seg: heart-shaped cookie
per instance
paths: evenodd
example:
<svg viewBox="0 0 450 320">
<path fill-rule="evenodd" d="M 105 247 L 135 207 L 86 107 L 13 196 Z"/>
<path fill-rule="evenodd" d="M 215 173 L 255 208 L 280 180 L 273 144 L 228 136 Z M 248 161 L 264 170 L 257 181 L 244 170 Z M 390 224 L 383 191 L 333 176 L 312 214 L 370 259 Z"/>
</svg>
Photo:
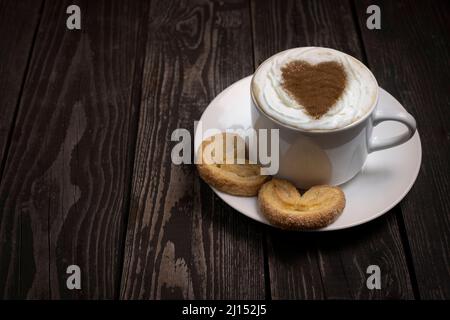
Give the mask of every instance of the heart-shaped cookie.
<svg viewBox="0 0 450 320">
<path fill-rule="evenodd" d="M 262 185 L 269 177 L 260 174 L 261 165 L 255 164 L 251 164 L 247 157 L 247 150 L 245 150 L 245 141 L 237 135 L 226 133 L 221 133 L 207 140 L 203 141 L 198 151 L 198 158 L 202 160 L 197 166 L 201 178 L 210 185 L 223 192 L 234 195 L 241 196 L 255 196 Z"/>
<path fill-rule="evenodd" d="M 340 188 L 326 185 L 312 187 L 302 195 L 298 191 L 293 184 L 285 180 L 277 179 L 272 179 L 261 187 L 258 197 L 260 207 L 262 212 L 272 224 L 283 229 L 296 230 L 303 230 L 321 228 L 326 226 L 333 222 L 342 212 L 345 206 L 345 198 L 344 194 Z"/>
<path fill-rule="evenodd" d="M 343 66 L 339 63 L 334 61 L 324 62 L 314 65 L 301 60 L 295 60 L 288 63 L 281 68 L 283 81 L 282 85 L 285 91 L 299 104 L 303 106 L 307 114 L 317 119 L 324 115 L 336 102 L 341 96 L 345 89 L 347 81 L 347 76 Z"/>
</svg>

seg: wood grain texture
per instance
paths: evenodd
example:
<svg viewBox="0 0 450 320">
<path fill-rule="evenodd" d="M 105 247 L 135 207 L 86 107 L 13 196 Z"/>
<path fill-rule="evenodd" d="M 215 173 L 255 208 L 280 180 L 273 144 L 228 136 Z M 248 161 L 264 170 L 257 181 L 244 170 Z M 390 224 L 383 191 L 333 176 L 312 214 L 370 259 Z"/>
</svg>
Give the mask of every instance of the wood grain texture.
<svg viewBox="0 0 450 320">
<path fill-rule="evenodd" d="M 240 215 L 215 196 L 209 187 L 199 179 L 194 165 L 174 165 L 171 161 L 171 148 L 176 144 L 170 142 L 173 129 L 186 128 L 193 134 L 193 121 L 199 119 L 203 111 L 215 95 L 232 83 L 251 73 L 253 69 L 249 10 L 247 1 L 217 1 L 197 0 L 193 1 L 154 1 L 151 5 L 143 80 L 140 118 L 133 178 L 132 193 L 121 294 L 124 299 L 138 298 L 145 299 L 223 299 L 236 298 L 259 299 L 265 297 L 264 280 L 264 270 L 261 226 Z"/>
<path fill-rule="evenodd" d="M 27 1 L 0 1 L 0 37 L 1 41 L 0 60 L 0 153 L 0 179 L 2 173 L 6 152 L 8 137 L 14 125 L 14 117 L 20 97 L 22 85 L 25 78 L 26 69 L 34 39 L 34 34 L 38 27 L 39 20 L 42 3 L 41 1 L 25 0 Z M 0 279 L 0 287 L 3 282 Z M 5 273 L 0 272 L 0 275 Z"/>
<path fill-rule="evenodd" d="M 141 2 L 105 1 L 77 1 L 82 13 L 82 31 L 69 31 L 66 27 L 66 8 L 74 1 L 46 1 L 26 81 L 2 181 L 0 186 L 1 220 L 0 260 L 2 267 L 0 293 L 3 298 L 117 298 L 122 259 L 128 188 L 131 177 L 130 145 L 135 139 L 136 107 L 132 102 L 132 89 L 139 37 L 139 25 L 145 17 L 145 7 Z M 68 290 L 66 286 L 66 267 L 72 263 L 81 267 L 81 290 Z"/>
<path fill-rule="evenodd" d="M 371 1 L 355 1 L 360 24 L 370 66 L 382 86 L 395 96 L 416 119 L 421 138 L 423 151 L 422 165 L 417 182 L 401 204 L 406 233 L 412 255 L 412 259 L 421 299 L 450 299 L 450 293 L 450 192 L 449 172 L 450 168 L 450 98 L 448 86 L 450 82 L 450 61 L 449 57 L 450 47 L 449 24 L 450 5 L 448 1 L 404 1 L 400 2 L 376 1 L 381 10 L 381 30 L 368 30 L 365 26 L 365 11 Z"/>
<path fill-rule="evenodd" d="M 382 29 L 372 31 L 365 28 L 369 0 L 325 1 L 196 0 L 192 1 L 46 0 L 0 0 L 0 200 L 0 298 L 63 299 L 89 298 L 160 299 L 175 298 L 234 299 L 381 299 L 450 299 L 450 293 L 450 208 L 448 175 L 450 171 L 449 22 L 449 1 L 376 1 L 381 8 Z M 193 165 L 173 165 L 170 160 L 173 129 L 186 128 L 193 134 L 193 123 L 217 94 L 233 82 L 252 73 L 255 66 L 279 50 L 306 45 L 328 46 L 347 52 L 367 63 L 383 87 L 393 94 L 417 119 L 423 147 L 423 163 L 417 182 L 402 202 L 383 217 L 353 229 L 327 233 L 297 233 L 280 231 L 254 222 L 230 208 L 201 181 Z M 82 31 L 66 30 L 66 7 L 71 4 L 80 5 L 82 12 Z M 80 265 L 82 273 L 82 290 L 72 291 L 66 289 L 66 267 L 71 264 Z M 366 288 L 366 267 L 372 264 L 380 265 L 383 289 L 371 291 Z"/>
<path fill-rule="evenodd" d="M 388 298 L 409 299 L 413 298 L 412 287 L 396 218 L 400 210 L 396 208 L 384 216 L 369 224 L 352 229 L 335 232 L 315 234 L 283 233 L 272 229 L 268 230 L 268 254 L 272 299 L 319 299 L 323 298 L 334 299 L 338 298 L 349 299 L 373 299 Z M 325 46 L 340 50 L 362 59 L 363 55 L 352 16 L 351 3 L 344 1 L 252 1 L 252 12 L 255 61 L 257 65 L 276 52 L 293 47 L 308 46 Z M 366 286 L 366 268 L 372 264 L 380 265 L 382 273 L 382 290 L 368 290 Z"/>
</svg>

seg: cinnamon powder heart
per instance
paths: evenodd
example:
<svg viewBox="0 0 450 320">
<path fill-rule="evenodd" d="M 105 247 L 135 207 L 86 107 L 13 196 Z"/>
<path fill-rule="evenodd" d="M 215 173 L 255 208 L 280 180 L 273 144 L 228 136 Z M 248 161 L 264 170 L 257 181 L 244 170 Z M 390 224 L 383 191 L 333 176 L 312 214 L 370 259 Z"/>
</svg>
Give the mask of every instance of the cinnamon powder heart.
<svg viewBox="0 0 450 320">
<path fill-rule="evenodd" d="M 344 91 L 347 81 L 347 75 L 342 65 L 335 61 L 325 62 L 313 65 L 301 60 L 295 60 L 287 64 L 281 69 L 283 81 L 282 86 L 296 102 L 303 106 L 306 112 L 311 116 L 317 119 L 327 113 L 340 97 Z"/>
</svg>

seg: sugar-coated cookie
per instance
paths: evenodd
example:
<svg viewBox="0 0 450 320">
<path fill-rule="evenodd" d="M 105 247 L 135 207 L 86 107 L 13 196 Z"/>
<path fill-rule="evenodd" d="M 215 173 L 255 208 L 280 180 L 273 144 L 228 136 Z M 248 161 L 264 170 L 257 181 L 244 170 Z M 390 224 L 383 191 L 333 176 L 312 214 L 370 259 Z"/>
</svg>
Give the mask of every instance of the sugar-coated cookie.
<svg viewBox="0 0 450 320">
<path fill-rule="evenodd" d="M 256 196 L 260 188 L 269 177 L 260 174 L 260 166 L 257 164 L 250 164 L 246 156 L 245 141 L 237 135 L 226 133 L 222 133 L 204 141 L 199 149 L 198 156 L 202 161 L 196 165 L 202 179 L 210 185 L 220 191 L 230 194 L 240 196 Z M 238 164 L 238 158 L 242 164 Z M 232 163 L 229 163 L 230 159 Z"/>
<path fill-rule="evenodd" d="M 342 212 L 345 206 L 345 196 L 343 192 L 340 188 L 326 185 L 316 186 L 312 187 L 302 195 L 300 193 L 293 184 L 288 181 L 279 179 L 274 179 L 264 184 L 259 191 L 258 201 L 262 212 L 269 221 L 272 224 L 283 229 L 294 230 L 304 230 L 322 228 L 332 223 Z"/>
</svg>

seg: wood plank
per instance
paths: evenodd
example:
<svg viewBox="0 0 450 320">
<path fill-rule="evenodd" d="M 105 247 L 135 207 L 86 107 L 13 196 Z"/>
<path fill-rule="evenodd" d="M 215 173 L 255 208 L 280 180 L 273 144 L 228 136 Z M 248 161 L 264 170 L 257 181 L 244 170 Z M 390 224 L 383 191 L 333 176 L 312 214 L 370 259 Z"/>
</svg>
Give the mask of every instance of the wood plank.
<svg viewBox="0 0 450 320">
<path fill-rule="evenodd" d="M 0 39 L 2 39 L 2 50 L 0 50 L 0 104 L 1 108 L 0 119 L 0 179 L 6 156 L 7 142 L 14 123 L 14 117 L 19 100 L 21 88 L 25 78 L 26 69 L 30 54 L 34 38 L 35 33 L 37 29 L 42 5 L 42 1 L 25 0 L 23 1 L 10 1 L 4 0 L 0 2 Z M 5 273 L 0 271 L 0 279 Z M 0 280 L 0 288 L 3 281 L 5 280 Z"/>
<path fill-rule="evenodd" d="M 0 259 L 7 279 L 1 287 L 2 296 L 8 298 L 117 298 L 121 270 L 129 185 L 131 178 L 132 150 L 137 120 L 137 108 L 132 102 L 134 71 L 140 69 L 137 60 L 140 37 L 139 25 L 146 17 L 145 2 L 95 1 L 78 1 L 82 15 L 82 31 L 69 31 L 66 27 L 66 9 L 73 1 L 46 1 L 23 95 L 0 189 L 1 225 Z M 66 286 L 66 269 L 71 263 L 81 267 L 81 290 L 68 290 Z"/>
<path fill-rule="evenodd" d="M 199 119 L 203 111 L 214 96 L 230 84 L 251 73 L 253 69 L 251 39 L 251 30 L 248 3 L 244 0 L 221 2 L 217 1 L 198 0 L 194 1 L 166 1 L 152 2 L 149 19 L 147 48 L 142 87 L 142 100 L 132 190 L 132 200 L 126 242 L 126 250 L 121 295 L 123 299 L 140 298 L 147 299 L 184 298 L 213 299 L 246 298 L 257 299 L 264 298 L 264 270 L 261 226 L 240 215 L 215 196 L 207 185 L 200 181 L 194 165 L 174 165 L 171 161 L 171 133 L 178 128 L 186 128 L 193 134 L 193 121 Z"/>
<path fill-rule="evenodd" d="M 396 298 L 403 299 L 414 298 L 406 261 L 396 219 L 400 211 L 396 208 L 384 216 L 371 223 L 352 229 L 335 232 L 315 234 L 303 233 L 286 233 L 270 229 L 268 233 L 268 255 L 270 274 L 271 292 L 273 299 L 319 299 L 323 298 L 364 299 Z M 360 59 L 363 57 L 349 3 L 342 1 L 252 1 L 252 11 L 255 63 L 259 64 L 274 53 L 288 48 L 306 46 L 322 46 L 331 47 L 348 53 Z M 382 273 L 382 290 L 368 290 L 366 286 L 366 268 L 372 264 L 379 265 Z"/>
<path fill-rule="evenodd" d="M 2 39 L 2 50 L 0 50 L 0 104 L 2 112 L 0 114 L 0 181 L 2 176 L 6 158 L 9 138 L 14 125 L 16 111 L 19 101 L 23 83 L 25 80 L 27 65 L 31 52 L 35 34 L 38 27 L 42 5 L 41 1 L 3 1 L 0 1 L 0 39 Z M 13 248 L 16 245 L 13 240 L 9 229 L 10 225 L 6 217 L 0 216 L 0 297 L 8 297 L 7 290 L 10 290 L 10 283 L 19 283 L 19 273 L 10 268 L 9 260 L 14 258 L 15 252 Z M 2 206 L 2 202 L 0 202 L 0 209 Z"/>
<path fill-rule="evenodd" d="M 450 3 L 446 1 L 425 2 L 421 1 L 376 1 L 381 9 L 381 30 L 370 31 L 366 27 L 366 9 L 371 1 L 355 1 L 360 24 L 370 66 L 382 86 L 394 95 L 416 118 L 422 142 L 423 154 L 421 171 L 415 185 L 401 204 L 405 230 L 412 255 L 412 259 L 421 299 L 450 299 L 450 272 L 449 268 L 450 254 L 450 183 L 448 177 L 450 170 L 450 100 L 448 84 L 450 83 L 450 63 L 449 54 L 450 50 L 449 23 Z"/>
</svg>

